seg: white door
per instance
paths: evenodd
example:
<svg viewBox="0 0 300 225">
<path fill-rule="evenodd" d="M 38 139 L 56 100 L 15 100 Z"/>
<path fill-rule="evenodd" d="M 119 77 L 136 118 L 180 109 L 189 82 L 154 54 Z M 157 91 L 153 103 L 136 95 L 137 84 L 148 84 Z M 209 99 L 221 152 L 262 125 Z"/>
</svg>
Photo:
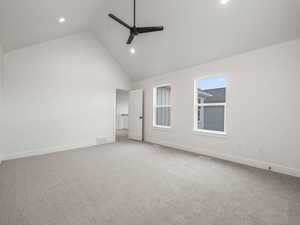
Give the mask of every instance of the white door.
<svg viewBox="0 0 300 225">
<path fill-rule="evenodd" d="M 128 138 L 131 139 L 141 141 L 143 140 L 143 90 L 138 89 L 140 90 L 134 90 L 129 92 L 129 105 L 128 132 Z"/>
</svg>

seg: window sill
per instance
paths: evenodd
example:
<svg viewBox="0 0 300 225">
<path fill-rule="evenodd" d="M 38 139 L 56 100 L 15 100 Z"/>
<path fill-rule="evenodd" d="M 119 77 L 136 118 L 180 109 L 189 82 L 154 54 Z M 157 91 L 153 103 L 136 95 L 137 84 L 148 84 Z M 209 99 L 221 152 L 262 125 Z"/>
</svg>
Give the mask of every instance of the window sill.
<svg viewBox="0 0 300 225">
<path fill-rule="evenodd" d="M 168 131 L 172 128 L 169 126 L 153 126 L 152 129 L 154 130 L 167 131 Z"/>
<path fill-rule="evenodd" d="M 206 130 L 194 129 L 193 133 L 196 135 L 210 136 L 219 137 L 227 137 L 227 133 L 226 132 L 214 131 Z"/>
</svg>

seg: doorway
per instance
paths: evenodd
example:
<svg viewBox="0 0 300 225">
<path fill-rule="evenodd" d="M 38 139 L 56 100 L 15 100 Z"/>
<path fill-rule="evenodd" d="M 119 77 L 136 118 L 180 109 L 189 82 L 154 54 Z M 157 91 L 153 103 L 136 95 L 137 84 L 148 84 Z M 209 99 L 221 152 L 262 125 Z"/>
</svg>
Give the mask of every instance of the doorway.
<svg viewBox="0 0 300 225">
<path fill-rule="evenodd" d="M 128 120 L 129 100 L 129 92 L 130 91 L 117 89 L 116 92 L 116 140 L 117 142 L 126 141 L 128 140 Z"/>
</svg>

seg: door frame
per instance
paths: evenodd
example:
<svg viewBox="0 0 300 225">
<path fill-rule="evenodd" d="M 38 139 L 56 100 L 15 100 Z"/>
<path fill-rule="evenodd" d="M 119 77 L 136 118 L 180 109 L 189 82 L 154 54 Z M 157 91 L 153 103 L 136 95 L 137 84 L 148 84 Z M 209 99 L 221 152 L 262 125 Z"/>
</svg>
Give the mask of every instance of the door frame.
<svg viewBox="0 0 300 225">
<path fill-rule="evenodd" d="M 132 90 L 128 89 L 115 88 L 115 94 L 114 92 L 115 97 L 113 112 L 114 117 L 113 132 L 113 138 L 115 143 L 116 141 L 116 136 L 117 120 L 117 114 L 116 116 L 117 111 L 116 106 L 117 108 L 117 93 L 118 89 L 120 91 L 124 91 L 128 92 L 128 94 L 129 96 L 129 92 Z M 128 105 L 129 107 L 129 103 L 128 101 Z"/>
</svg>

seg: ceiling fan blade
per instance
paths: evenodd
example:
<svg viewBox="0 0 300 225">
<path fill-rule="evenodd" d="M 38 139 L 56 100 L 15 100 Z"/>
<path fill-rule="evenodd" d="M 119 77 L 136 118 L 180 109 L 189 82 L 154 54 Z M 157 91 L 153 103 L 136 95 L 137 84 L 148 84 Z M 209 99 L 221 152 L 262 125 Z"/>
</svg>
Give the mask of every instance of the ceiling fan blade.
<svg viewBox="0 0 300 225">
<path fill-rule="evenodd" d="M 131 29 L 131 27 L 126 23 L 114 15 L 113 14 L 109 14 L 109 18 L 110 17 L 122 25 L 128 28 L 129 29 Z"/>
<path fill-rule="evenodd" d="M 155 32 L 164 30 L 164 27 L 162 26 L 156 26 L 154 27 L 137 27 L 136 29 L 138 33 L 144 33 Z"/>
<path fill-rule="evenodd" d="M 131 33 L 128 39 L 127 43 L 128 45 L 131 44 L 134 38 L 134 34 Z"/>
</svg>

